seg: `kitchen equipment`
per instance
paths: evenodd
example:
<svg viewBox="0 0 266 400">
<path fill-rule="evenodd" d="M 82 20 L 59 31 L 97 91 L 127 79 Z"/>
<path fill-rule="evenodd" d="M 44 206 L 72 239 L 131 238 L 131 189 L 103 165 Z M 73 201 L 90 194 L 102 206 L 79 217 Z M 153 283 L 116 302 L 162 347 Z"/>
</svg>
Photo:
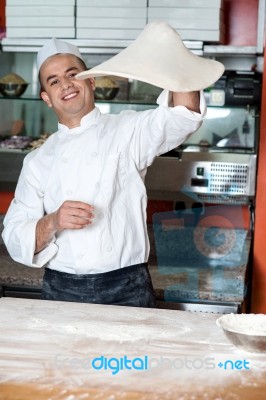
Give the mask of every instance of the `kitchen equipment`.
<svg viewBox="0 0 266 400">
<path fill-rule="evenodd" d="M 266 315 L 262 314 L 229 314 L 218 318 L 216 322 L 217 326 L 222 328 L 229 341 L 239 348 L 248 352 L 261 353 L 266 353 Z"/>
<path fill-rule="evenodd" d="M 119 91 L 119 88 L 115 82 L 111 79 L 107 77 L 102 77 L 104 78 L 99 78 L 95 79 L 95 90 L 94 92 L 95 100 L 112 100 L 116 96 Z"/>
<path fill-rule="evenodd" d="M 119 88 L 117 87 L 110 87 L 112 88 L 106 87 L 96 87 L 94 92 L 95 100 L 110 100 L 114 99 L 117 94 L 119 90 Z"/>
<path fill-rule="evenodd" d="M 0 92 L 3 96 L 10 97 L 20 97 L 25 91 L 28 86 L 28 83 L 20 76 L 14 73 L 10 73 L 0 79 Z"/>
<path fill-rule="evenodd" d="M 237 71 L 227 70 L 219 80 L 213 85 L 213 89 L 218 90 L 224 91 L 225 97 L 224 95 L 226 105 L 256 105 L 260 104 L 261 94 L 261 86 L 262 74 L 258 72 L 254 71 Z"/>
<path fill-rule="evenodd" d="M 170 153 L 156 159 L 154 163 L 148 170 L 146 181 L 149 199 L 164 201 L 172 200 L 172 209 L 159 211 L 152 216 L 151 248 L 156 262 L 150 268 L 155 289 L 162 307 L 179 308 L 188 310 L 226 313 L 243 311 L 248 305 L 251 287 L 250 269 L 249 265 L 251 256 L 256 180 L 257 147 L 258 135 L 258 109 L 254 106 L 225 106 L 223 107 L 208 107 L 207 116 L 200 129 L 195 133 L 182 145 Z M 240 139 L 232 147 L 232 136 L 236 137 L 236 131 Z M 216 145 L 223 140 L 224 146 Z M 182 213 L 178 210 L 182 204 Z"/>
<path fill-rule="evenodd" d="M 202 126 L 179 147 L 164 155 L 156 158 L 154 163 L 148 170 L 145 183 L 150 201 L 170 203 L 168 211 L 164 208 L 160 212 L 159 205 L 152 217 L 152 233 L 151 237 L 152 260 L 156 259 L 150 267 L 151 276 L 161 307 L 195 311 L 229 313 L 248 312 L 251 287 L 251 269 L 254 211 L 255 205 L 257 157 L 259 129 L 259 112 L 256 104 L 251 105 L 247 104 L 239 105 L 208 106 L 207 114 Z"/>
<path fill-rule="evenodd" d="M 19 97 L 24 93 L 28 86 L 28 83 L 17 83 L 19 84 L 11 83 L 0 83 L 0 91 L 3 96 L 10 97 Z"/>
<path fill-rule="evenodd" d="M 219 313 L 239 312 L 241 308 L 248 289 L 247 278 L 247 273 L 251 244 L 249 228 L 245 226 L 242 207 L 218 205 L 196 207 L 196 201 L 190 209 L 183 210 L 181 214 L 178 210 L 153 213 L 152 235 L 149 236 L 155 239 L 151 246 L 156 255 L 150 263 L 150 272 L 160 307 Z"/>
<path fill-rule="evenodd" d="M 247 205 L 254 201 L 256 182 L 256 173 L 259 119 L 257 106 L 236 106 L 212 107 L 208 106 L 206 118 L 202 125 L 189 139 L 176 149 L 156 159 L 153 165 L 148 169 L 146 184 L 150 198 L 158 198 L 158 193 L 162 197 L 163 191 L 167 199 L 172 198 L 178 201 L 182 200 L 180 193 L 193 201 L 223 204 Z"/>
</svg>

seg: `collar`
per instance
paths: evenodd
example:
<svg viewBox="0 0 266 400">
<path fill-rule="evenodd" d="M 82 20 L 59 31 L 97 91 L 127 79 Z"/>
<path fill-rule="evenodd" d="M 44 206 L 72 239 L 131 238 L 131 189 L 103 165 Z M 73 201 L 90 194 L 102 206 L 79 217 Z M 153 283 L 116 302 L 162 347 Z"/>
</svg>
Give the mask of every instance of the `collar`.
<svg viewBox="0 0 266 400">
<path fill-rule="evenodd" d="M 69 128 L 65 125 L 60 123 L 58 123 L 58 130 L 59 134 L 63 135 L 67 135 L 72 134 L 70 135 L 80 134 L 84 132 L 86 130 L 93 125 L 97 125 L 99 118 L 101 114 L 99 108 L 95 107 L 93 110 L 84 116 L 82 118 L 80 122 L 80 126 L 73 128 Z"/>
</svg>

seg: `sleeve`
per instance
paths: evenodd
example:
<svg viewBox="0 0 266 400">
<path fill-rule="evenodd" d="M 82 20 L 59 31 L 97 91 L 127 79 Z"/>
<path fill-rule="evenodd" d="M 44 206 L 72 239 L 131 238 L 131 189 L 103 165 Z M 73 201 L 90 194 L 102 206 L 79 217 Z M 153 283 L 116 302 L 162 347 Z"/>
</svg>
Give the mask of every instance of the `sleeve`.
<svg viewBox="0 0 266 400">
<path fill-rule="evenodd" d="M 153 110 L 149 110 L 141 114 L 135 126 L 134 134 L 131 141 L 131 154 L 140 170 L 144 169 L 152 164 L 155 157 L 165 153 L 177 147 L 182 143 L 201 126 L 207 110 L 204 95 L 202 91 L 200 93 L 200 113 L 193 112 L 182 106 L 172 107 L 172 93 L 164 89 L 157 100 L 159 107 Z"/>
<path fill-rule="evenodd" d="M 4 219 L 4 229 L 2 235 L 5 244 L 10 255 L 14 260 L 27 266 L 39 268 L 43 266 L 57 253 L 58 249 L 54 238 L 48 246 L 38 254 L 34 255 L 35 249 L 36 235 L 35 231 L 37 222 L 44 215 L 43 198 L 43 192 L 40 184 L 41 180 L 37 173 L 36 169 L 30 168 L 28 155 L 24 160 L 23 167 L 18 182 L 15 193 L 15 197 L 12 201 Z"/>
</svg>

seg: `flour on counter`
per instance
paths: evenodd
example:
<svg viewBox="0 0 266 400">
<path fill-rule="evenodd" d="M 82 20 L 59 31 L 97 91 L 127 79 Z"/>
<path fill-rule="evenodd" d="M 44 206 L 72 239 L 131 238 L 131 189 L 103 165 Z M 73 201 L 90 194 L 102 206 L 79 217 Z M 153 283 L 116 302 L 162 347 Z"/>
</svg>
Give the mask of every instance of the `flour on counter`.
<svg viewBox="0 0 266 400">
<path fill-rule="evenodd" d="M 99 399 L 107 399 L 114 393 L 119 393 L 117 400 L 129 398 L 141 400 L 210 400 L 229 399 L 223 394 L 227 387 L 229 392 L 238 388 L 241 392 L 255 389 L 255 385 L 266 383 L 266 355 L 243 354 L 225 338 L 223 331 L 216 324 L 218 314 L 196 313 L 174 310 L 150 309 L 131 307 L 95 305 L 91 304 L 54 302 L 24 299 L 1 298 L 0 306 L 0 400 L 8 398 L 1 396 L 5 385 L 10 382 L 25 385 L 57 387 L 61 390 L 60 395 L 49 393 L 49 399 L 53 400 L 61 398 L 62 400 L 95 398 L 95 390 Z M 250 371 L 240 370 L 232 367 L 228 369 L 220 368 L 229 360 L 240 363 L 245 358 L 251 366 Z M 147 368 L 131 368 L 134 360 L 143 360 L 147 360 Z M 242 395 L 234 398 L 244 400 L 256 397 Z M 124 358 L 130 360 L 129 368 L 125 367 Z M 74 389 L 79 395 L 68 395 Z M 27 395 L 26 400 L 42 397 L 31 397 Z"/>
</svg>

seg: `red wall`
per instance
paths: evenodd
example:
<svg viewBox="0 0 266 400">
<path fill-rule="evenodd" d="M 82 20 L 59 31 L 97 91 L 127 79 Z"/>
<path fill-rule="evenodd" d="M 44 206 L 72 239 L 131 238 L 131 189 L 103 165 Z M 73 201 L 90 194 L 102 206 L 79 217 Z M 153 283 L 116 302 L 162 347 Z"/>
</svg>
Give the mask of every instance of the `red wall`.
<svg viewBox="0 0 266 400">
<path fill-rule="evenodd" d="M 257 31 L 258 9 L 258 0 L 224 0 L 225 23 L 226 35 L 226 44 L 231 45 L 252 46 L 256 46 L 257 42 Z"/>
<path fill-rule="evenodd" d="M 1 0 L 0 3 L 0 32 L 2 27 L 3 29 L 5 26 L 5 5 L 6 1 L 5 0 Z"/>
<path fill-rule="evenodd" d="M 261 112 L 260 135 L 259 151 L 258 164 L 257 185 L 255 217 L 254 253 L 253 270 L 253 279 L 252 302 L 252 306 L 251 311 L 255 313 L 266 313 L 266 151 L 265 153 L 266 145 L 266 112 L 265 114 L 266 106 L 266 63 L 264 63 Z"/>
</svg>

